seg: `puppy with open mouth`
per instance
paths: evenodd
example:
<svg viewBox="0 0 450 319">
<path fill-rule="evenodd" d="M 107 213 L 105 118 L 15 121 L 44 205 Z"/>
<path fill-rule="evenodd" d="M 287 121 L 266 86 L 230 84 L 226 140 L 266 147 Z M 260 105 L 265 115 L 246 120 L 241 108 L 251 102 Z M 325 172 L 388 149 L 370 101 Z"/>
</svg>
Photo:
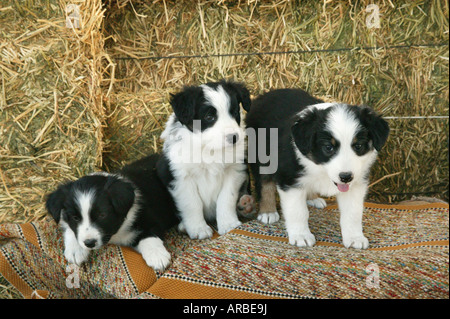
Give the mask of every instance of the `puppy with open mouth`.
<svg viewBox="0 0 450 319">
<path fill-rule="evenodd" d="M 258 134 L 265 134 L 266 150 L 270 149 L 269 144 L 273 142 L 269 133 L 271 128 L 278 129 L 277 140 L 278 144 L 277 169 L 273 174 L 261 174 L 263 164 L 259 161 L 249 164 L 254 177 L 256 192 L 260 209 L 258 219 L 264 223 L 273 223 L 279 220 L 276 204 L 275 191 L 279 194 L 281 207 L 285 221 L 290 243 L 299 246 L 313 246 L 316 241 L 308 226 L 309 211 L 307 207 L 308 197 L 315 193 L 324 196 L 336 196 L 340 212 L 340 223 L 344 247 L 366 249 L 369 245 L 368 239 L 364 236 L 362 226 L 363 204 L 368 187 L 368 178 L 370 169 L 389 134 L 389 127 L 386 121 L 367 106 L 357 106 L 340 103 L 326 103 L 299 89 L 279 89 L 261 95 L 252 102 L 252 107 L 246 118 L 247 128 L 253 128 L 257 136 L 255 141 L 259 141 Z M 309 203 L 323 208 L 325 202 L 321 199 L 315 199 Z M 264 146 L 254 145 L 256 149 Z M 269 154 L 269 158 L 273 158 L 273 154 Z"/>
</svg>

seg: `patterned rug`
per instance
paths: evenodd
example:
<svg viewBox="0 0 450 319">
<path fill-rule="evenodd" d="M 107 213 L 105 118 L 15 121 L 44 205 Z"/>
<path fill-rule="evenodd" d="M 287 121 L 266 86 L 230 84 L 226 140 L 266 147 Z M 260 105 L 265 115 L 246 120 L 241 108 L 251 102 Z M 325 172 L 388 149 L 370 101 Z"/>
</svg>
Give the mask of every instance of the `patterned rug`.
<svg viewBox="0 0 450 319">
<path fill-rule="evenodd" d="M 130 248 L 109 245 L 91 253 L 88 262 L 79 267 L 67 264 L 63 255 L 62 233 L 50 219 L 28 224 L 0 224 L 0 240 L 7 240 L 0 250 L 0 273 L 27 298 L 449 298 L 449 204 L 437 203 L 418 205 L 385 205 L 366 203 L 363 223 L 365 234 L 370 242 L 370 249 L 362 251 L 344 248 L 341 244 L 341 236 L 339 226 L 339 213 L 335 205 L 323 210 L 311 209 L 310 228 L 317 238 L 316 246 L 309 248 L 300 248 L 289 245 L 283 221 L 270 225 L 264 225 L 255 220 L 248 221 L 228 234 L 201 241 L 193 240 L 173 230 L 166 236 L 165 243 L 172 255 L 172 263 L 164 273 L 155 272 L 147 266 L 141 256 Z"/>
</svg>

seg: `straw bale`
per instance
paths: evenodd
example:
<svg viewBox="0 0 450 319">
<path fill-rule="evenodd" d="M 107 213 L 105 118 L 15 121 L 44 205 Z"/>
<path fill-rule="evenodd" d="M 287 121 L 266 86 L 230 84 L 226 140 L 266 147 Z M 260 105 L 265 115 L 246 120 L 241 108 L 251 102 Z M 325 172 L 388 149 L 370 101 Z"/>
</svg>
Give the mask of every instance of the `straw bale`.
<svg viewBox="0 0 450 319">
<path fill-rule="evenodd" d="M 1 32 L 0 53 L 0 77 L 1 81 L 0 116 L 0 222 L 18 222 L 34 220 L 45 215 L 44 201 L 45 195 L 63 181 L 75 178 L 92 171 L 101 165 L 103 108 L 102 103 L 101 77 L 105 68 L 102 36 L 99 31 L 103 19 L 101 1 L 78 2 L 82 18 L 81 29 L 66 28 L 66 8 L 70 1 L 35 1 L 19 2 L 2 1 L 0 17 Z"/>
<path fill-rule="evenodd" d="M 106 42 L 107 51 L 116 63 L 115 93 L 142 96 L 143 92 L 170 91 L 186 85 L 227 78 L 245 82 L 254 96 L 273 88 L 300 87 L 326 99 L 358 104 L 367 104 L 388 117 L 432 116 L 448 116 L 448 3 L 444 1 L 378 1 L 381 28 L 367 28 L 368 12 L 364 9 L 374 1 L 351 2 L 347 1 L 280 1 L 276 2 L 256 1 L 241 2 L 231 1 L 152 1 L 108 1 L 105 30 L 109 38 Z M 389 202 L 409 198 L 411 193 L 428 193 L 448 200 L 448 119 L 390 119 L 392 134 L 373 171 L 370 199 Z M 149 100 L 144 105 L 157 107 L 161 98 L 168 95 L 162 94 L 153 101 Z M 310 51 L 310 53 L 260 54 L 266 52 L 300 51 Z M 412 47 L 398 47 L 419 44 L 441 44 L 440 46 Z M 344 48 L 365 48 L 378 47 L 374 49 L 332 51 Z M 133 136 L 133 128 L 127 127 L 125 135 Z M 156 142 L 150 137 L 146 149 Z M 235 53 L 254 53 L 247 55 L 231 55 Z M 135 109 L 136 113 L 145 114 L 144 110 Z M 150 58 L 173 56 L 180 58 Z M 406 193 L 403 197 L 391 194 Z M 437 162 L 429 166 L 431 158 Z M 122 150 L 129 147 L 122 144 Z"/>
</svg>

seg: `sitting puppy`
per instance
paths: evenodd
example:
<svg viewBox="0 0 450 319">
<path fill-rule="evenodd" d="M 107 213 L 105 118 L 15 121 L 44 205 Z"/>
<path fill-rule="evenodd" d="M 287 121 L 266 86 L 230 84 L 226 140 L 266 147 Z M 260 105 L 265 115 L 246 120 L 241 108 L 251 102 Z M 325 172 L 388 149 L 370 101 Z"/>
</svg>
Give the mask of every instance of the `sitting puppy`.
<svg viewBox="0 0 450 319">
<path fill-rule="evenodd" d="M 255 145 L 251 145 L 249 140 L 249 149 L 263 147 L 268 151 L 273 143 L 277 143 L 276 170 L 269 174 L 262 174 L 261 170 L 264 166 L 258 158 L 255 163 L 250 163 L 250 167 L 255 180 L 255 186 L 260 205 L 259 220 L 265 223 L 272 223 L 279 220 L 276 205 L 275 191 L 278 191 L 290 243 L 299 246 L 314 246 L 316 237 L 309 231 L 308 220 L 309 214 L 307 206 L 308 197 L 316 193 L 326 196 L 336 196 L 340 212 L 340 222 L 344 246 L 360 249 L 368 249 L 369 242 L 363 234 L 362 219 L 364 198 L 367 192 L 369 170 L 388 137 L 389 131 L 388 123 L 367 106 L 362 107 L 338 103 L 324 103 L 299 89 L 281 89 L 269 92 L 257 98 L 246 118 L 247 128 L 254 128 L 256 136 Z M 325 201 L 315 198 L 308 203 L 322 209 L 326 205 Z M 256 141 L 260 140 L 259 134 L 264 134 L 265 145 L 257 145 Z M 277 130 L 277 135 L 270 134 L 272 128 Z M 269 158 L 274 158 L 273 153 Z"/>
<path fill-rule="evenodd" d="M 69 263 L 80 264 L 87 260 L 90 251 L 101 247 L 109 243 L 126 246 L 131 246 L 141 254 L 148 265 L 156 270 L 161 271 L 170 263 L 170 254 L 165 248 L 161 239 L 165 232 L 179 222 L 176 216 L 176 208 L 168 191 L 156 175 L 155 167 L 160 155 L 151 155 L 126 166 L 115 174 L 103 172 L 94 173 L 83 177 L 75 181 L 60 185 L 58 189 L 49 195 L 46 204 L 47 210 L 59 225 L 63 228 L 65 248 L 64 254 Z"/>
<path fill-rule="evenodd" d="M 251 102 L 249 91 L 242 84 L 226 81 L 222 81 L 198 86 L 185 87 L 181 92 L 171 96 L 171 104 L 174 112 L 170 117 L 161 136 L 164 141 L 163 156 L 158 164 L 158 174 L 169 190 L 173 197 L 180 214 L 181 222 L 178 230 L 186 231 L 191 239 L 202 239 L 211 237 L 213 233 L 212 229 L 207 225 L 206 220 L 216 221 L 219 234 L 224 234 L 241 224 L 237 216 L 236 207 L 241 186 L 246 183 L 247 175 L 245 160 L 245 132 L 241 122 L 240 103 L 245 111 L 249 111 Z M 246 195 L 239 202 L 240 209 L 245 214 L 252 210 L 245 207 L 253 202 L 248 200 L 250 196 Z"/>
</svg>

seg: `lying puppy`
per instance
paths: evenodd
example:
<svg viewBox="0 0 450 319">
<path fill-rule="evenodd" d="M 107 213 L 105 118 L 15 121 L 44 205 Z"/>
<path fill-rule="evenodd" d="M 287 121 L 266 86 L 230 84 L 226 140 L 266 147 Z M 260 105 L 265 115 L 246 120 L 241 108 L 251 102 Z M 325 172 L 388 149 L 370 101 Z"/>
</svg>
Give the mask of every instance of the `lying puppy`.
<svg viewBox="0 0 450 319">
<path fill-rule="evenodd" d="M 299 89 L 281 89 L 269 92 L 257 98 L 246 118 L 247 127 L 255 129 L 256 138 L 255 143 L 260 140 L 257 134 L 265 134 L 266 145 L 251 145 L 249 139 L 249 147 L 265 147 L 266 151 L 273 142 L 277 143 L 277 170 L 271 174 L 261 174 L 261 169 L 264 165 L 258 160 L 250 165 L 255 181 L 256 192 L 260 202 L 259 220 L 265 223 L 272 223 L 280 220 L 276 209 L 275 190 L 278 191 L 290 243 L 299 246 L 314 246 L 315 238 L 309 229 L 308 222 L 309 214 L 307 206 L 308 196 L 318 193 L 324 196 L 336 196 L 340 212 L 340 222 L 344 247 L 363 249 L 368 247 L 369 243 L 362 230 L 362 219 L 364 198 L 367 192 L 369 170 L 387 139 L 389 132 L 388 123 L 367 106 L 362 107 L 338 103 L 324 103 Z M 308 203 L 321 208 L 327 204 L 321 199 L 314 199 Z M 277 129 L 277 136 L 271 136 L 269 128 Z M 272 153 L 269 158 L 274 158 Z"/>
<path fill-rule="evenodd" d="M 170 263 L 170 254 L 163 245 L 162 238 L 165 232 L 179 222 L 176 216 L 176 209 L 171 197 L 167 190 L 156 175 L 155 167 L 160 155 L 151 155 L 126 166 L 115 174 L 103 172 L 94 173 L 74 181 L 59 186 L 57 190 L 49 195 L 46 204 L 47 210 L 59 225 L 63 228 L 65 248 L 64 255 L 69 263 L 80 264 L 87 260 L 90 251 L 101 247 L 109 243 L 131 247 L 141 253 L 147 264 L 156 270 L 161 271 Z"/>
<path fill-rule="evenodd" d="M 212 229 L 207 225 L 206 220 L 216 221 L 219 234 L 224 234 L 241 224 L 237 216 L 236 207 L 239 191 L 247 178 L 245 159 L 245 133 L 241 120 L 240 104 L 248 112 L 251 102 L 249 92 L 242 84 L 226 81 L 222 81 L 198 86 L 185 87 L 181 92 L 171 96 L 171 104 L 174 112 L 170 117 L 161 136 L 164 141 L 163 156 L 158 165 L 158 174 L 170 191 L 180 213 L 181 222 L 178 228 L 182 231 L 186 231 L 191 239 L 202 239 L 211 237 L 213 233 Z M 240 199 L 240 205 L 244 214 L 248 212 L 249 196 Z"/>
</svg>

